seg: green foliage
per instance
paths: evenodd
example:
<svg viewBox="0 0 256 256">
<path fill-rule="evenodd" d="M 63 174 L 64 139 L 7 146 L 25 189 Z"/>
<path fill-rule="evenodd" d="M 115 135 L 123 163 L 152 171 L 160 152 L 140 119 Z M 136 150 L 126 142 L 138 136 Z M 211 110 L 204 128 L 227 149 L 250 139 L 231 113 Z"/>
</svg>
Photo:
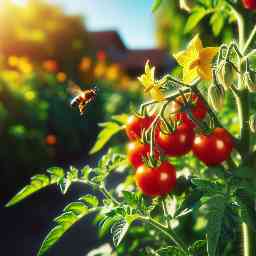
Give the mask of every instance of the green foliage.
<svg viewBox="0 0 256 256">
<path fill-rule="evenodd" d="M 105 122 L 107 123 L 102 123 L 98 126 L 103 127 L 103 128 L 99 134 L 98 135 L 96 143 L 94 145 L 90 151 L 90 154 L 92 154 L 96 153 L 103 148 L 106 143 L 112 138 L 112 136 L 123 130 L 123 127 L 113 122 Z"/>
<path fill-rule="evenodd" d="M 90 194 L 86 195 L 85 195 L 79 198 L 79 200 L 83 201 L 85 203 L 90 205 L 90 207 L 97 207 L 99 203 L 99 202 L 96 196 L 94 196 Z"/>
<path fill-rule="evenodd" d="M 128 115 L 124 114 L 120 114 L 122 115 L 118 115 L 112 116 L 112 122 L 107 122 L 99 124 L 99 126 L 103 128 L 98 135 L 95 143 L 93 146 L 90 151 L 90 154 L 92 154 L 96 153 L 102 149 L 106 144 L 114 135 L 118 133 L 125 128 L 125 125 L 127 121 Z"/>
<path fill-rule="evenodd" d="M 78 200 L 67 205 L 60 216 L 55 219 L 55 226 L 49 233 L 43 242 L 37 256 L 43 256 L 62 236 L 73 225 L 85 216 L 95 211 L 99 213 L 95 219 L 99 224 L 99 230 L 100 236 L 104 236 L 110 231 L 118 255 L 140 254 L 146 247 L 150 255 L 161 256 L 167 255 L 188 256 L 196 256 L 232 255 L 228 246 L 233 246 L 241 223 L 249 225 L 256 232 L 256 216 L 254 204 L 256 194 L 254 172 L 255 163 L 249 161 L 256 152 L 251 152 L 252 145 L 243 144 L 243 140 L 249 139 L 248 123 L 246 119 L 246 108 L 240 115 L 245 115 L 240 124 L 240 138 L 234 140 L 236 149 L 228 160 L 215 167 L 206 167 L 191 154 L 181 157 L 165 158 L 177 168 L 177 188 L 164 197 L 149 198 L 134 190 L 133 174 L 127 167 L 127 156 L 119 153 L 120 151 L 111 149 L 102 157 L 94 168 L 86 166 L 80 170 L 72 167 L 66 172 L 62 169 L 57 167 L 47 170 L 49 175 L 37 175 L 31 178 L 31 182 L 9 201 L 6 206 L 12 206 L 39 190 L 51 184 L 57 184 L 64 195 L 72 183 L 77 182 L 90 186 L 95 190 L 102 194 L 103 198 L 88 194 L 81 196 Z M 227 1 L 221 0 L 196 0 L 185 26 L 185 32 L 191 32 L 198 28 L 198 32 L 204 33 L 204 28 L 207 32 L 209 22 L 215 37 L 222 36 L 226 29 L 226 23 L 234 23 L 234 12 Z M 112 137 L 126 127 L 127 115 L 122 114 L 111 117 L 111 121 L 99 124 L 102 128 L 95 143 L 90 152 L 92 154 L 101 150 Z M 238 122 L 233 120 L 237 113 L 231 113 L 230 109 L 235 109 L 228 97 L 223 113 L 212 113 L 208 108 L 208 117 L 203 124 L 208 126 L 207 131 L 215 125 L 222 126 L 211 121 L 216 119 L 223 119 L 224 126 L 231 127 L 235 135 L 239 134 Z M 7 133 L 21 141 L 28 133 L 29 129 L 20 123 L 11 124 Z M 170 76 L 166 76 L 169 80 L 164 86 L 175 84 L 180 96 L 180 89 L 190 89 L 201 97 L 199 88 L 208 86 L 207 82 L 200 87 L 185 85 Z M 108 185 L 107 179 L 113 172 L 127 169 L 122 175 L 126 176 L 124 182 L 115 188 Z M 118 104 L 112 109 L 111 90 L 104 96 L 109 103 L 107 108 L 110 115 L 119 103 L 128 106 L 127 101 L 120 102 L 121 97 L 117 99 Z M 184 20 L 179 16 L 172 16 L 174 8 L 168 17 L 176 21 L 172 28 L 184 27 Z M 238 88 L 234 90 L 236 100 L 247 91 L 241 87 L 240 83 L 233 82 Z M 8 118 L 9 109 L 3 103 L 0 107 L 0 117 L 4 120 Z M 70 122 L 66 120 L 56 124 L 62 132 Z M 150 126 L 151 132 L 146 134 L 150 137 L 151 147 L 154 142 L 154 130 Z M 156 11 L 160 5 L 162 1 L 157 0 L 153 2 L 152 11 Z M 197 222 L 199 218 L 208 224 L 197 228 Z M 42 89 L 38 95 L 43 96 L 44 100 L 50 96 Z M 197 133 L 204 132 L 204 126 L 195 128 Z M 159 115 L 163 120 L 166 109 L 162 108 Z M 57 112 L 54 107 L 50 112 L 57 119 Z M 243 70 L 239 66 L 238 79 L 242 77 Z M 170 9 L 160 8 L 158 15 Z M 181 231 L 185 240 L 185 244 L 178 235 Z M 54 80 L 52 76 L 46 76 L 47 82 Z M 60 97 L 50 103 L 63 102 Z M 217 71 L 219 63 L 217 62 L 213 64 Z M 61 111 L 64 120 L 67 112 Z M 167 6 L 174 7 L 174 0 Z M 241 65 L 241 59 L 234 64 Z M 166 97 L 164 103 L 168 102 L 170 98 Z M 35 105 L 31 104 L 29 108 L 33 109 Z M 231 56 L 233 52 L 225 51 Z M 156 104 L 164 106 L 161 101 Z M 246 98 L 245 104 L 251 101 Z M 68 133 L 68 128 L 62 135 Z M 172 27 L 166 28 L 170 32 Z M 187 111 L 186 104 L 183 111 Z M 236 105 L 242 109 L 243 105 Z M 235 7 L 239 5 L 232 2 Z M 176 33 L 175 28 L 171 34 Z M 250 63 L 246 68 L 251 68 Z M 44 115 L 43 120 L 48 120 Z M 228 241 L 227 245 L 222 241 Z M 48 115 L 47 109 L 44 114 Z M 137 225 L 133 225 L 136 220 Z"/>
<path fill-rule="evenodd" d="M 88 214 L 96 210 L 96 208 L 91 208 L 89 209 L 84 203 L 80 202 L 73 202 L 68 205 L 64 208 L 63 212 L 61 215 L 54 219 L 54 221 L 56 225 L 48 234 L 44 240 L 41 246 L 37 255 L 37 256 L 41 256 L 45 254 L 63 235 L 68 229 L 82 218 Z"/>
<path fill-rule="evenodd" d="M 191 32 L 199 23 L 208 13 L 206 9 L 202 7 L 197 7 L 199 8 L 195 8 L 192 13 L 189 17 L 188 19 L 184 30 L 186 31 L 184 32 Z"/>
<path fill-rule="evenodd" d="M 205 255 L 206 240 L 199 240 L 195 242 L 189 247 L 189 249 L 188 250 L 190 254 L 194 256 L 194 255 L 198 256 L 196 255 L 203 255 L 201 256 Z"/>
<path fill-rule="evenodd" d="M 47 171 L 50 175 L 50 177 L 42 174 L 40 175 L 36 175 L 31 178 L 31 180 L 30 184 L 26 186 L 11 199 L 6 205 L 6 207 L 9 207 L 21 201 L 32 194 L 52 184 L 56 183 L 60 183 L 64 176 L 64 171 L 62 168 L 56 167 L 52 167 L 47 170 Z"/>
<path fill-rule="evenodd" d="M 154 12 L 159 8 L 162 2 L 162 0 L 154 0 L 154 1 L 151 7 L 151 11 Z"/>
<path fill-rule="evenodd" d="M 208 210 L 207 218 L 208 220 L 206 234 L 207 232 L 207 251 L 209 256 L 215 256 L 216 254 L 218 244 L 220 237 L 222 226 L 224 215 L 226 204 L 226 199 L 225 197 L 220 195 L 216 195 L 208 200 L 207 202 Z"/>
<path fill-rule="evenodd" d="M 179 248 L 174 246 L 167 246 L 169 247 L 163 248 L 157 251 L 157 255 L 162 256 L 174 255 L 177 256 L 188 256 L 188 254 L 183 251 Z"/>
<path fill-rule="evenodd" d="M 217 36 L 219 35 L 224 25 L 225 19 L 223 15 L 223 12 L 218 12 L 214 13 L 211 17 L 210 22 L 212 26 L 212 30 L 214 35 Z"/>
</svg>

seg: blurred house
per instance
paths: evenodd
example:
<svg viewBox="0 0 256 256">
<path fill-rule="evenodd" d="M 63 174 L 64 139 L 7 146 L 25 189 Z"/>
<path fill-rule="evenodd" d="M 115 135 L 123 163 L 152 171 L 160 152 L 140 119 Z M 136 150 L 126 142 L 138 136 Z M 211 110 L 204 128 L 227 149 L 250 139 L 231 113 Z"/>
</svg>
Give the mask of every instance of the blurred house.
<svg viewBox="0 0 256 256">
<path fill-rule="evenodd" d="M 157 48 L 153 49 L 128 49 L 125 45 L 120 36 L 116 31 L 100 31 L 96 32 L 89 32 L 89 38 L 91 45 L 95 51 L 103 51 L 106 53 L 108 60 L 119 65 L 123 71 L 132 77 L 136 77 L 144 72 L 145 62 L 149 59 L 152 65 L 156 66 L 156 71 L 159 76 L 165 74 L 163 73 L 169 72 L 174 67 L 175 63 L 171 57 L 166 50 Z"/>
</svg>

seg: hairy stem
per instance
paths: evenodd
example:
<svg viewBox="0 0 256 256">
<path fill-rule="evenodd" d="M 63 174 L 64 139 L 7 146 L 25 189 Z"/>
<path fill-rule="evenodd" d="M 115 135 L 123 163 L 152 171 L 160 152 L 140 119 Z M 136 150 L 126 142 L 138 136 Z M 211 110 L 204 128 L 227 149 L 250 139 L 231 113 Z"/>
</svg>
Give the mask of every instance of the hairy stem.
<svg viewBox="0 0 256 256">
<path fill-rule="evenodd" d="M 250 148 L 250 139 L 249 120 L 249 102 L 248 91 L 244 89 L 238 92 L 235 96 L 237 107 L 239 120 L 240 126 L 240 151 L 242 154 L 242 159 L 243 159 L 248 155 Z"/>
<path fill-rule="evenodd" d="M 250 45 L 253 39 L 256 34 L 256 25 L 255 25 L 250 35 L 243 48 L 242 52 L 245 53 L 248 48 Z"/>
<path fill-rule="evenodd" d="M 251 229 L 246 223 L 242 223 L 242 240 L 243 256 L 253 256 L 255 248 L 253 248 L 254 240 L 253 242 L 254 236 L 253 231 Z"/>
<path fill-rule="evenodd" d="M 169 230 L 171 230 L 171 224 L 168 218 L 168 214 L 166 202 L 165 198 L 162 198 L 162 206 L 164 214 L 167 224 Z"/>
<path fill-rule="evenodd" d="M 140 216 L 140 218 L 139 219 L 148 223 L 158 230 L 159 231 L 168 238 L 177 246 L 185 252 L 187 252 L 187 248 L 183 241 L 180 240 L 174 232 L 170 229 L 170 230 L 165 226 L 160 223 L 152 218 L 148 217 Z"/>
<path fill-rule="evenodd" d="M 244 40 L 245 36 L 244 25 L 244 21 L 243 17 L 233 6 L 229 4 L 229 6 L 231 9 L 236 18 L 237 22 L 239 38 L 239 48 L 242 52 L 242 50 L 244 47 Z"/>
</svg>

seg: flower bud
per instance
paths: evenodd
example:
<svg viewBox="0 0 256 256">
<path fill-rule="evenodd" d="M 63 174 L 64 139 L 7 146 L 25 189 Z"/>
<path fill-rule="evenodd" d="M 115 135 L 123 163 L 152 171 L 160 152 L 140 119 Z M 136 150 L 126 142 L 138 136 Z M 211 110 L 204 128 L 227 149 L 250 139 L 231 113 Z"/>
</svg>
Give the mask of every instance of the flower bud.
<svg viewBox="0 0 256 256">
<path fill-rule="evenodd" d="M 192 9 L 194 6 L 194 0 L 181 0 L 179 1 L 180 9 L 187 11 L 189 13 L 191 13 Z"/>
<path fill-rule="evenodd" d="M 233 67 L 231 63 L 223 60 L 220 64 L 221 66 L 220 71 L 218 73 L 218 78 L 221 84 L 225 90 L 228 90 L 233 81 Z"/>
<path fill-rule="evenodd" d="M 254 114 L 250 116 L 249 122 L 249 126 L 252 133 L 256 133 L 256 114 Z"/>
<path fill-rule="evenodd" d="M 244 75 L 244 80 L 245 84 L 250 92 L 256 92 L 256 73 L 252 71 L 248 71 L 250 72 L 245 72 Z"/>
<path fill-rule="evenodd" d="M 218 111 L 222 109 L 224 105 L 225 93 L 223 87 L 219 85 L 212 84 L 208 89 L 208 100 L 215 111 Z"/>
</svg>

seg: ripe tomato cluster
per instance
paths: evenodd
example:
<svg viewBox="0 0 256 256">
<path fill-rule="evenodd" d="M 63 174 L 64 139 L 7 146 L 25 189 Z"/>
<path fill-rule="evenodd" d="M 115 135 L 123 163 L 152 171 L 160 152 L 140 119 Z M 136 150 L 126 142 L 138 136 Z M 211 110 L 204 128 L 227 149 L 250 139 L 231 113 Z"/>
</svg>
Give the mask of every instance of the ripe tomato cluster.
<svg viewBox="0 0 256 256">
<path fill-rule="evenodd" d="M 242 0 L 242 2 L 245 8 L 249 10 L 256 10 L 256 0 Z"/>
<path fill-rule="evenodd" d="M 220 164 L 229 158 L 233 147 L 233 141 L 231 135 L 223 128 L 216 128 L 209 134 L 200 133 L 196 135 L 196 123 L 191 119 L 189 114 L 184 109 L 184 104 L 179 97 L 175 101 L 171 102 L 171 110 L 175 109 L 174 117 L 170 117 L 177 125 L 174 130 L 170 131 L 163 129 L 160 121 L 158 121 L 155 133 L 154 158 L 159 161 L 160 155 L 170 157 L 180 157 L 192 151 L 194 155 L 208 166 L 212 166 Z M 156 116 L 154 113 L 153 115 L 144 117 L 134 116 L 129 117 L 126 127 L 126 133 L 130 141 L 128 145 L 128 159 L 132 166 L 136 168 L 135 180 L 138 187 L 145 195 L 152 196 L 163 196 L 170 192 L 174 189 L 176 182 L 176 169 L 172 164 L 165 160 L 156 166 L 148 166 L 148 159 L 150 155 L 150 144 L 142 142 L 141 138 L 144 129 L 149 129 Z M 198 120 L 204 119 L 207 113 L 207 109 L 202 100 L 195 95 L 192 95 L 192 104 L 190 108 L 192 115 Z"/>
</svg>

